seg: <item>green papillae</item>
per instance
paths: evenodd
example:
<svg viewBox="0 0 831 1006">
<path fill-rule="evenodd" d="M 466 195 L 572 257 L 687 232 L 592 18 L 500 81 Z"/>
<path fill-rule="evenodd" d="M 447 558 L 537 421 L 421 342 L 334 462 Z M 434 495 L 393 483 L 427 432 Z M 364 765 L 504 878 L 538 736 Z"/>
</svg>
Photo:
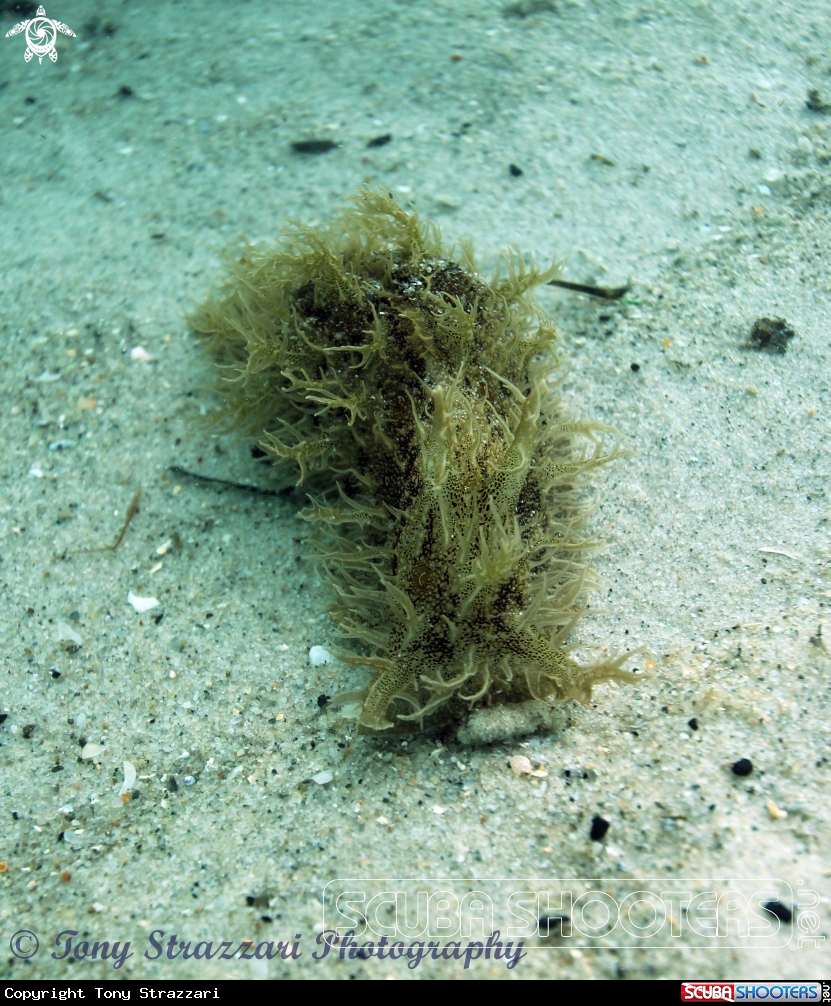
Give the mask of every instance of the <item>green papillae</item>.
<svg viewBox="0 0 831 1006">
<path fill-rule="evenodd" d="M 632 680 L 619 658 L 581 666 L 562 644 L 582 612 L 594 581 L 586 555 L 603 544 L 584 531 L 590 509 L 584 491 L 590 471 L 622 455 L 615 431 L 599 423 L 573 421 L 564 413 L 553 383 L 555 330 L 528 292 L 557 273 L 527 267 L 518 252 L 505 253 L 490 283 L 477 273 L 470 248 L 463 247 L 458 261 L 442 248 L 438 231 L 383 191 L 363 190 L 339 217 L 322 229 L 296 228 L 273 250 L 246 248 L 232 264 L 226 287 L 193 315 L 192 329 L 206 336 L 222 375 L 223 415 L 261 444 L 279 466 L 294 467 L 311 500 L 301 516 L 317 524 L 325 543 L 319 561 L 334 589 L 333 618 L 351 645 L 338 658 L 373 672 L 364 692 L 341 697 L 362 702 L 362 732 L 417 731 L 461 716 L 477 705 L 538 699 L 589 699 L 593 685 L 606 680 Z"/>
</svg>

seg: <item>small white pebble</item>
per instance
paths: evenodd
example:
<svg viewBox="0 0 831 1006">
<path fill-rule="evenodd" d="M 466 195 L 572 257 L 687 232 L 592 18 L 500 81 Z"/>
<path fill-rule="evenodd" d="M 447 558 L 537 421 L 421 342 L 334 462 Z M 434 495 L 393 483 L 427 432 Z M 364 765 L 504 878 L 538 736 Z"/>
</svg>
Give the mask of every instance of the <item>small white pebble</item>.
<svg viewBox="0 0 831 1006">
<path fill-rule="evenodd" d="M 322 665 L 335 663 L 335 659 L 328 650 L 321 646 L 315 645 L 310 648 L 309 653 L 309 661 L 312 667 L 316 667 Z"/>
<path fill-rule="evenodd" d="M 776 820 L 782 820 L 788 818 L 788 813 L 786 810 L 779 808 L 773 800 L 767 800 L 766 807 L 770 817 Z"/>
<path fill-rule="evenodd" d="M 386 825 L 389 823 L 388 819 L 384 816 L 383 815 L 376 818 L 376 822 L 382 825 Z"/>
<path fill-rule="evenodd" d="M 434 814 L 441 815 L 445 813 L 447 808 L 442 807 L 437 805 L 432 806 L 432 811 Z"/>
<path fill-rule="evenodd" d="M 157 598 L 151 597 L 141 597 L 133 594 L 131 590 L 128 594 L 128 601 L 133 607 L 136 612 L 140 614 L 158 606 L 159 602 Z"/>
<path fill-rule="evenodd" d="M 151 362 L 152 358 L 148 352 L 141 346 L 135 346 L 130 353 L 131 360 L 138 362 Z"/>
<path fill-rule="evenodd" d="M 312 780 L 319 785 L 325 785 L 329 783 L 333 780 L 333 772 L 325 770 L 313 775 Z"/>
</svg>

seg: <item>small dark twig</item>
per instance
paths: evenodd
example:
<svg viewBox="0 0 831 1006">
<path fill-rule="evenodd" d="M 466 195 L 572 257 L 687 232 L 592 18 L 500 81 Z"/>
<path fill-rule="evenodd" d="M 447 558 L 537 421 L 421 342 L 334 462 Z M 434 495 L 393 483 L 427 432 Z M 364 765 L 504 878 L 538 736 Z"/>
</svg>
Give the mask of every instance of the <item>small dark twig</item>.
<svg viewBox="0 0 831 1006">
<path fill-rule="evenodd" d="M 621 287 L 611 288 L 599 287 L 591 285 L 575 283 L 563 280 L 554 279 L 549 281 L 549 285 L 557 286 L 566 289 L 609 300 L 614 300 L 623 297 L 631 288 L 629 284 Z"/>
<path fill-rule="evenodd" d="M 217 484 L 256 494 L 268 496 L 281 496 L 283 492 L 262 488 L 257 486 L 239 483 L 233 481 L 207 476 L 201 474 L 190 472 L 179 466 L 170 466 L 169 471 L 198 481 Z"/>
</svg>

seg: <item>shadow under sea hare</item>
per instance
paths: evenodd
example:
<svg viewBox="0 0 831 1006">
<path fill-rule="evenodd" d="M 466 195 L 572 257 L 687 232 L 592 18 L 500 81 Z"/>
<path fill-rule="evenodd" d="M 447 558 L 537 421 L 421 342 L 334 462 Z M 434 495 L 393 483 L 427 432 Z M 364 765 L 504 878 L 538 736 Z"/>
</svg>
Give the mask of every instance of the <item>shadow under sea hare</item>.
<svg viewBox="0 0 831 1006">
<path fill-rule="evenodd" d="M 478 275 L 469 246 L 455 260 L 442 247 L 438 230 L 383 191 L 362 190 L 348 208 L 322 229 L 294 228 L 275 249 L 245 248 L 232 264 L 225 287 L 190 318 L 193 331 L 210 337 L 210 349 L 220 369 L 224 416 L 259 443 L 280 466 L 296 466 L 311 503 L 300 515 L 317 524 L 324 544 L 318 559 L 334 590 L 333 618 L 352 648 L 338 652 L 339 659 L 373 672 L 364 691 L 337 696 L 337 701 L 361 702 L 360 732 L 414 732 L 461 718 L 474 707 L 529 700 L 587 700 L 599 682 L 634 680 L 622 666 L 628 654 L 587 665 L 576 663 L 563 643 L 583 610 L 594 581 L 586 556 L 603 544 L 584 530 L 591 508 L 585 494 L 589 473 L 623 454 L 615 430 L 596 422 L 575 421 L 564 412 L 553 377 L 555 330 L 528 292 L 557 273 L 529 268 L 517 252 L 504 252 L 491 282 Z"/>
</svg>

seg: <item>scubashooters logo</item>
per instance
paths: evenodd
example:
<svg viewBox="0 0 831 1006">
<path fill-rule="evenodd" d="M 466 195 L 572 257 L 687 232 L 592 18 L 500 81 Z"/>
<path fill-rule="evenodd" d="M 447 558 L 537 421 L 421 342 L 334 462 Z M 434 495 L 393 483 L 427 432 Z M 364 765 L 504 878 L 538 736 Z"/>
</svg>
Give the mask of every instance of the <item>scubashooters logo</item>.
<svg viewBox="0 0 831 1006">
<path fill-rule="evenodd" d="M 770 878 L 746 879 L 587 879 L 432 879 L 348 878 L 329 882 L 323 892 L 322 932 L 331 934 L 324 955 L 339 945 L 341 954 L 356 955 L 345 941 L 364 939 L 367 955 L 420 941 L 432 949 L 431 939 L 459 950 L 454 959 L 464 958 L 471 946 L 466 968 L 481 946 L 483 957 L 490 946 L 496 959 L 513 959 L 514 947 L 553 951 L 576 946 L 605 948 L 694 946 L 699 947 L 783 947 L 793 939 L 793 927 L 782 924 L 795 901 L 793 889 L 784 881 Z M 819 917 L 807 919 L 819 929 Z M 812 931 L 810 937 L 816 941 L 823 938 Z"/>
</svg>

